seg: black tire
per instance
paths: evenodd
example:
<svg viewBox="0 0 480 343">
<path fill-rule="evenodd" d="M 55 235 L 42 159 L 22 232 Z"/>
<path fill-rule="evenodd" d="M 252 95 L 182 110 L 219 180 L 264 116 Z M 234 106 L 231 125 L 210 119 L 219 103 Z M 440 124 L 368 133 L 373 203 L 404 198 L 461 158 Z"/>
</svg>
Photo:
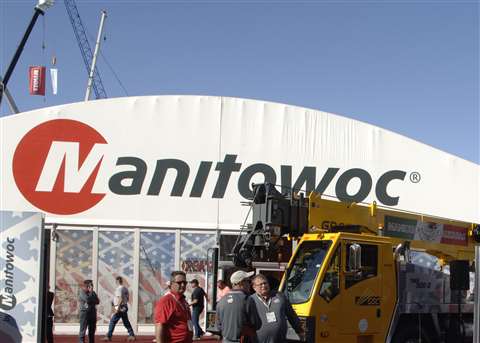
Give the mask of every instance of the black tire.
<svg viewBox="0 0 480 343">
<path fill-rule="evenodd" d="M 395 334 L 392 343 L 416 343 L 420 342 L 419 337 L 419 329 L 417 325 L 413 324 L 411 326 L 407 327 L 398 328 Z M 431 340 L 431 336 L 427 330 L 422 329 L 421 336 L 421 343 L 433 343 Z"/>
</svg>

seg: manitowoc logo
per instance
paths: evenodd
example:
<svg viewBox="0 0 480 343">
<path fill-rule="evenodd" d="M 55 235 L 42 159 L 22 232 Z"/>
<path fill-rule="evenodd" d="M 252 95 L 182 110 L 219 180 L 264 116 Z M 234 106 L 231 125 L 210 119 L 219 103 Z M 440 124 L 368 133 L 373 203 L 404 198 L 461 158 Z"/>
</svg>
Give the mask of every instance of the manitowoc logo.
<svg viewBox="0 0 480 343">
<path fill-rule="evenodd" d="M 78 121 L 63 119 L 58 119 L 43 123 L 30 130 L 22 139 L 17 146 L 13 159 L 13 172 L 15 181 L 20 191 L 27 200 L 37 207 L 47 212 L 58 214 L 72 214 L 82 212 L 94 206 L 104 197 L 105 193 L 94 193 L 93 186 L 101 164 L 107 142 L 95 129 Z"/>
<path fill-rule="evenodd" d="M 262 174 L 266 182 L 277 183 L 277 174 L 273 167 L 264 163 L 256 163 L 242 168 L 242 163 L 237 161 L 237 154 L 226 154 L 221 162 L 199 161 L 198 168 L 195 173 L 187 162 L 179 159 L 159 159 L 153 162 L 155 166 L 151 180 L 145 181 L 149 164 L 137 156 L 108 156 L 107 148 L 108 144 L 104 137 L 93 128 L 79 121 L 64 119 L 57 119 L 42 123 L 29 131 L 20 141 L 15 151 L 13 159 L 13 173 L 16 184 L 23 196 L 36 207 L 52 214 L 76 214 L 90 209 L 103 199 L 108 192 L 124 196 L 141 194 L 144 188 L 146 196 L 159 196 L 168 170 L 176 171 L 175 181 L 165 192 L 170 191 L 170 196 L 198 198 L 204 196 L 220 199 L 224 197 L 232 174 L 238 173 L 238 192 L 245 198 L 251 197 L 250 183 L 255 174 Z M 387 186 L 393 180 L 403 181 L 406 175 L 404 170 L 390 170 L 385 172 L 374 182 L 369 172 L 360 168 L 352 168 L 341 171 L 340 168 L 327 167 L 317 184 L 317 168 L 313 166 L 305 166 L 292 185 L 292 165 L 276 166 L 280 171 L 281 185 L 287 188 L 302 188 L 323 193 L 338 174 L 335 185 L 336 196 L 341 200 L 353 202 L 362 202 L 374 188 L 377 200 L 384 205 L 393 206 L 398 205 L 399 197 L 387 193 Z M 213 191 L 205 191 L 208 177 L 217 177 Z M 360 184 L 353 193 L 347 191 L 348 184 L 354 179 Z M 186 193 L 186 188 L 188 180 L 192 186 Z M 107 161 L 114 161 L 113 166 Z"/>
</svg>

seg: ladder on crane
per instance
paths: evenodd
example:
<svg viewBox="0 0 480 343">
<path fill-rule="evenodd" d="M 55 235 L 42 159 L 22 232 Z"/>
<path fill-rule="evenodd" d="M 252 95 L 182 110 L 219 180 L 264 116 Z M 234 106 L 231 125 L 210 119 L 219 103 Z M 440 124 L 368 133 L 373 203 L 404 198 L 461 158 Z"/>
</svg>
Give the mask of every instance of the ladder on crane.
<svg viewBox="0 0 480 343">
<path fill-rule="evenodd" d="M 76 5 L 75 0 L 64 0 L 65 6 L 75 35 L 87 70 L 87 74 L 90 74 L 90 70 L 94 57 L 87 37 L 85 28 L 83 24 Z M 102 82 L 98 69 L 95 67 L 93 74 L 93 78 L 92 82 L 95 95 L 96 99 L 101 99 L 108 98 Z"/>
</svg>

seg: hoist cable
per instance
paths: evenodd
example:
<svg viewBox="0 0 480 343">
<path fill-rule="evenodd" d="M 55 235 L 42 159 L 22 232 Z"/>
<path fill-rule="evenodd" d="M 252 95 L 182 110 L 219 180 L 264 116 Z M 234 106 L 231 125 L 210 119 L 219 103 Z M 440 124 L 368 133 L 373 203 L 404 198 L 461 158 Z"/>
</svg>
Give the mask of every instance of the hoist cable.
<svg viewBox="0 0 480 343">
<path fill-rule="evenodd" d="M 45 79 L 45 87 L 46 88 L 46 80 L 47 76 L 46 75 L 47 73 L 45 56 L 46 44 L 46 20 L 45 16 L 42 16 L 42 66 L 44 66 L 45 70 L 44 81 Z M 46 103 L 46 93 L 47 95 L 46 89 L 45 89 L 44 93 L 43 98 L 43 102 Z"/>
</svg>

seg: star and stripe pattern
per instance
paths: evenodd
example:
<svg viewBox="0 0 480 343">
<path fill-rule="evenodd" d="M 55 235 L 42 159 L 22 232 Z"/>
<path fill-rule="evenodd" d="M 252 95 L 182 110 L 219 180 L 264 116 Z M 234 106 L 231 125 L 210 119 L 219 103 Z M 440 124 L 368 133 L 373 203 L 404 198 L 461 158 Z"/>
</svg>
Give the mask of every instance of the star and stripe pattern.
<svg viewBox="0 0 480 343">
<path fill-rule="evenodd" d="M 153 323 L 153 316 L 155 304 L 159 297 L 165 293 L 166 285 L 174 268 L 175 262 L 175 234 L 167 232 L 141 232 L 140 259 L 139 292 L 139 300 L 138 319 L 139 323 Z"/>
<path fill-rule="evenodd" d="M 133 298 L 132 289 L 134 273 L 134 260 L 133 256 L 134 246 L 134 233 L 130 231 L 99 231 L 98 260 L 98 295 L 100 302 L 97 308 L 97 312 L 98 324 L 108 324 L 110 320 L 112 312 L 112 301 L 116 287 L 115 278 L 120 275 L 123 279 L 123 285 L 128 288 L 130 293 L 129 306 L 131 308 Z"/>
<path fill-rule="evenodd" d="M 78 323 L 78 294 L 80 286 L 84 279 L 94 279 L 92 272 L 92 250 L 93 230 L 57 230 L 59 237 L 57 244 L 55 318 L 56 323 Z M 138 317 L 138 323 L 143 324 L 153 323 L 153 314 L 155 303 L 165 292 L 166 284 L 175 266 L 175 232 L 158 231 L 140 232 L 140 255 Z M 98 324 L 105 324 L 109 322 L 111 315 L 111 301 L 116 288 L 115 281 L 116 276 L 123 276 L 125 286 L 130 290 L 130 306 L 137 290 L 132 289 L 134 274 L 134 231 L 102 231 L 99 234 L 98 249 L 98 284 L 97 293 L 100 299 L 100 304 L 97 308 L 98 312 Z M 207 250 L 216 245 L 216 234 L 192 233 L 182 233 L 180 244 L 180 266 L 187 274 L 188 281 L 194 278 L 199 280 L 201 286 L 205 289 L 205 273 L 207 266 Z M 190 290 L 188 286 L 186 296 L 190 298 Z"/>
<path fill-rule="evenodd" d="M 213 248 L 216 243 L 216 234 L 190 233 L 181 233 L 181 242 L 180 246 L 181 250 L 180 259 L 182 270 L 186 272 L 188 280 L 195 278 L 198 279 L 201 287 L 205 287 L 205 273 L 207 270 L 207 257 L 208 249 Z"/>
<path fill-rule="evenodd" d="M 21 342 L 37 342 L 37 327 L 38 306 L 40 258 L 40 231 L 42 227 L 42 217 L 40 213 L 0 211 L 0 242 L 1 246 L 0 263 L 0 296 L 10 296 L 10 292 L 5 290 L 13 284 L 13 294 L 16 300 L 16 305 L 9 309 L 12 304 L 9 299 L 0 301 L 0 336 L 15 341 L 21 336 Z M 8 268 L 12 276 L 8 280 L 10 284 L 6 284 L 7 278 L 5 272 Z M 7 244 L 10 252 L 7 258 Z"/>
<path fill-rule="evenodd" d="M 216 244 L 216 234 L 190 233 L 181 233 L 181 244 L 180 263 L 182 270 L 186 272 L 187 276 L 187 280 L 197 279 L 199 281 L 199 285 L 206 291 L 206 286 L 205 273 L 207 270 L 207 255 L 208 249 L 213 248 Z M 191 288 L 187 287 L 185 294 L 188 300 L 191 298 Z M 201 317 L 200 325 L 203 325 L 205 318 L 205 310 Z M 208 299 L 212 299 L 211 293 Z M 211 289 L 211 284 L 209 288 Z"/>
<path fill-rule="evenodd" d="M 55 321 L 61 323 L 77 323 L 79 319 L 78 314 L 78 301 L 80 288 L 85 279 L 93 279 L 92 272 L 92 248 L 93 232 L 88 230 L 57 230 L 58 237 L 56 255 L 56 279 L 55 302 L 54 310 L 55 316 Z"/>
</svg>

